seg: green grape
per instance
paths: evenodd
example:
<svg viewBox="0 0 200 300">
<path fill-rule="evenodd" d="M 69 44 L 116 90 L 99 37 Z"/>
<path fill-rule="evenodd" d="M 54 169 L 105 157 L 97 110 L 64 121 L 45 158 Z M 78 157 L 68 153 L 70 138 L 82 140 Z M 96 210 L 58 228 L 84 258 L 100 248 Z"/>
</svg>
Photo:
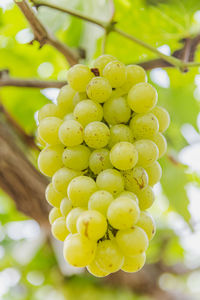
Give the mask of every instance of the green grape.
<svg viewBox="0 0 200 300">
<path fill-rule="evenodd" d="M 140 211 L 138 205 L 135 201 L 128 197 L 124 196 L 120 196 L 113 201 L 112 202 L 108 208 L 107 215 L 108 220 L 112 227 L 116 229 L 127 229 L 132 227 L 138 220 L 140 215 Z"/>
<path fill-rule="evenodd" d="M 157 160 L 159 155 L 159 151 L 157 146 L 153 141 L 145 139 L 143 139 L 135 142 L 134 145 L 136 148 L 138 152 L 138 165 L 143 167 L 147 167 L 151 165 Z"/>
<path fill-rule="evenodd" d="M 114 241 L 109 240 L 105 240 L 100 242 L 99 242 L 97 246 L 95 259 L 94 261 L 100 269 L 107 273 L 112 273 L 117 271 L 122 267 L 124 260 L 124 258 L 117 245 Z"/>
<path fill-rule="evenodd" d="M 62 216 L 61 212 L 59 208 L 53 207 L 50 211 L 49 216 L 49 220 L 50 224 L 53 224 L 55 220 L 59 218 L 59 217 L 63 217 Z"/>
<path fill-rule="evenodd" d="M 107 169 L 98 174 L 98 175 L 96 179 L 96 182 L 99 189 L 105 190 L 109 192 L 114 195 L 115 195 L 123 191 L 124 187 L 124 181 L 122 176 L 120 172 L 116 170 L 112 169 Z"/>
<path fill-rule="evenodd" d="M 103 190 L 99 190 L 97 191 L 91 195 L 91 196 L 88 203 L 88 208 L 92 210 L 95 210 L 99 212 L 105 216 L 107 215 L 107 210 L 109 206 L 114 199 L 112 195 L 112 194 L 107 191 Z"/>
<path fill-rule="evenodd" d="M 128 142 L 121 142 L 114 145 L 110 152 L 110 158 L 112 165 L 116 168 L 120 170 L 128 170 L 133 168 L 136 164 L 138 160 L 138 154 L 136 149 L 133 144 L 132 144 Z"/>
<path fill-rule="evenodd" d="M 158 158 L 160 158 L 166 153 L 167 149 L 167 142 L 164 136 L 163 136 L 160 132 L 156 134 L 152 137 L 152 141 L 157 145 L 159 151 L 159 155 Z"/>
<path fill-rule="evenodd" d="M 127 197 L 133 200 L 138 204 L 139 202 L 137 196 L 132 192 L 128 191 L 124 191 L 117 195 L 119 197 Z"/>
<path fill-rule="evenodd" d="M 148 175 L 149 180 L 149 184 L 150 186 L 154 186 L 156 183 L 160 181 L 162 174 L 162 169 L 159 163 L 157 161 L 155 162 L 150 166 L 145 168 L 146 171 Z"/>
<path fill-rule="evenodd" d="M 147 250 L 148 245 L 149 243 L 147 235 L 144 230 L 137 226 L 133 226 L 131 229 L 119 230 L 116 235 L 116 241 L 123 254 L 126 256 L 132 256 L 140 254 Z"/>
<path fill-rule="evenodd" d="M 103 74 L 103 70 L 105 67 L 109 62 L 117 60 L 116 58 L 111 55 L 109 55 L 105 54 L 107 55 L 102 55 L 100 56 L 95 60 L 93 66 L 94 64 L 94 68 L 96 68 L 99 70 L 101 77 Z"/>
<path fill-rule="evenodd" d="M 73 120 L 67 120 L 63 122 L 64 123 L 60 126 L 59 133 L 59 137 L 61 142 L 66 146 L 71 147 L 79 145 L 83 142 L 83 129 L 82 125 L 78 122 Z"/>
<path fill-rule="evenodd" d="M 107 123 L 108 123 L 111 125 L 115 125 L 121 123 L 127 123 L 129 120 L 131 115 L 131 111 L 129 107 L 125 98 L 124 97 L 120 97 L 118 98 L 111 98 L 107 101 L 105 103 L 103 107 L 104 115 L 104 117 Z"/>
<path fill-rule="evenodd" d="M 142 82 L 146 82 L 147 80 L 146 72 L 145 71 L 141 66 L 135 65 L 128 65 L 126 68 L 127 77 L 125 82 L 122 86 L 121 89 L 124 90 L 125 93 L 129 93 L 127 92 L 135 85 Z"/>
<path fill-rule="evenodd" d="M 76 234 L 72 234 L 68 236 L 64 243 L 63 254 L 66 261 L 71 265 L 75 267 L 84 267 L 91 263 L 94 258 L 96 249 L 96 243 L 84 237 L 77 233 Z"/>
<path fill-rule="evenodd" d="M 90 156 L 89 161 L 89 166 L 91 170 L 94 174 L 98 174 L 102 171 L 106 169 L 112 168 L 112 165 L 110 161 L 110 154 L 109 150 L 102 148 L 104 149 L 100 149 L 94 150 Z"/>
<path fill-rule="evenodd" d="M 59 110 L 64 115 L 69 113 L 73 111 L 74 106 L 73 105 L 73 99 L 75 95 L 76 92 L 68 85 L 64 85 L 60 90 L 59 94 L 57 98 L 57 103 Z"/>
<path fill-rule="evenodd" d="M 49 146 L 43 149 L 40 153 L 38 157 L 38 167 L 41 173 L 42 173 L 47 176 L 53 176 L 54 173 L 63 166 L 62 158 L 62 154 L 64 149 L 64 146 L 62 145 L 55 145 L 53 146 Z"/>
<path fill-rule="evenodd" d="M 52 181 L 53 185 L 57 192 L 61 193 L 65 195 L 66 195 L 68 186 L 71 180 L 76 177 L 82 174 L 81 173 L 81 172 L 73 170 L 64 167 L 60 169 L 53 175 Z"/>
<path fill-rule="evenodd" d="M 119 124 L 112 126 L 110 129 L 110 138 L 108 146 L 109 150 L 110 149 L 116 144 L 120 142 L 124 141 L 132 143 L 133 141 L 133 136 L 132 132 L 128 126 L 123 124 Z"/>
<path fill-rule="evenodd" d="M 148 113 L 146 114 L 136 114 L 131 120 L 129 125 L 133 134 L 133 136 L 135 140 L 142 139 L 150 139 L 157 133 L 158 133 L 159 128 L 159 124 L 157 119 L 152 113 Z"/>
<path fill-rule="evenodd" d="M 92 78 L 88 85 L 86 90 L 87 92 L 88 97 L 92 100 L 96 101 L 100 103 L 104 103 L 105 101 L 109 99 L 112 93 L 112 88 L 109 82 L 106 78 L 100 77 L 95 77 L 93 78 Z"/>
<path fill-rule="evenodd" d="M 140 167 L 136 167 L 131 170 L 130 170 L 123 172 L 123 176 L 125 184 L 125 189 L 129 191 L 137 194 L 138 192 L 147 186 L 148 182 L 148 177 L 147 173 L 144 168 Z"/>
<path fill-rule="evenodd" d="M 38 115 L 38 121 L 41 122 L 41 120 L 42 120 L 48 117 L 53 117 L 62 118 L 62 116 L 63 116 L 61 112 L 57 106 L 56 104 L 50 103 L 45 105 L 39 110 Z"/>
<path fill-rule="evenodd" d="M 50 205 L 58 208 L 60 207 L 60 203 L 64 196 L 63 195 L 63 194 L 57 192 L 54 188 L 52 183 L 49 183 L 49 184 L 46 189 L 45 192 L 45 196 L 47 201 Z"/>
<path fill-rule="evenodd" d="M 73 105 L 75 108 L 77 104 L 83 100 L 86 100 L 88 98 L 86 92 L 76 92 L 76 93 L 73 99 Z"/>
<path fill-rule="evenodd" d="M 75 178 L 69 183 L 68 190 L 68 196 L 71 201 L 73 206 L 76 207 L 81 206 L 79 207 L 83 207 L 87 206 L 90 196 L 97 190 L 97 186 L 94 180 L 91 178 L 87 176 L 79 176 Z"/>
<path fill-rule="evenodd" d="M 92 122 L 87 125 L 84 130 L 84 139 L 87 145 L 92 148 L 98 149 L 103 147 L 107 145 L 109 141 L 110 134 L 110 130 L 109 129 L 105 124 L 101 122 L 95 121 L 96 122 Z"/>
<path fill-rule="evenodd" d="M 149 240 L 153 240 L 152 239 L 154 236 L 156 231 L 156 227 L 155 222 L 152 216 L 148 212 L 144 211 L 145 212 L 141 212 L 139 219 L 136 225 L 141 228 L 145 231 L 147 235 Z"/>
<path fill-rule="evenodd" d="M 69 84 L 75 91 L 80 92 L 85 92 L 86 88 L 86 87 L 91 79 L 95 76 L 94 75 L 89 68 L 89 67 L 86 66 L 81 64 L 76 64 L 68 70 L 67 79 Z"/>
<path fill-rule="evenodd" d="M 72 120 L 76 121 L 76 118 L 75 118 L 73 113 L 69 113 L 64 117 L 64 121 L 67 121 Z"/>
<path fill-rule="evenodd" d="M 39 144 L 40 149 L 44 149 L 42 148 L 46 147 L 47 144 L 46 143 L 41 137 L 37 128 L 36 135 L 36 140 L 37 144 Z"/>
<path fill-rule="evenodd" d="M 131 88 L 128 94 L 128 99 L 127 97 L 128 103 L 128 104 L 133 111 L 137 113 L 146 113 L 153 109 L 157 102 L 158 95 L 156 90 L 153 86 L 148 83 L 138 83 Z"/>
<path fill-rule="evenodd" d="M 104 277 L 110 274 L 108 273 L 110 272 L 106 272 L 100 269 L 96 263 L 95 260 L 93 261 L 86 267 L 89 273 L 96 277 Z"/>
<path fill-rule="evenodd" d="M 122 86 L 126 80 L 126 69 L 125 65 L 121 62 L 117 61 L 112 61 L 108 63 L 103 70 L 103 77 L 105 77 L 109 81 L 112 88 L 116 88 Z"/>
<path fill-rule="evenodd" d="M 153 191 L 151 187 L 149 186 L 147 186 L 139 192 L 138 193 L 137 195 L 139 200 L 139 206 L 141 210 L 145 210 L 151 207 L 155 200 L 155 196 Z"/>
<path fill-rule="evenodd" d="M 88 147 L 87 147 L 83 145 L 79 145 L 74 147 L 69 147 L 64 150 L 62 158 L 63 158 L 63 163 L 66 167 L 79 171 L 83 170 L 88 168 L 89 163 L 89 159 L 91 152 Z"/>
<path fill-rule="evenodd" d="M 159 124 L 159 130 L 161 133 L 165 131 L 169 126 L 170 122 L 170 118 L 169 114 L 166 109 L 162 108 L 164 107 L 157 106 L 156 107 L 155 106 L 151 112 L 157 117 Z"/>
<path fill-rule="evenodd" d="M 72 204 L 70 200 L 66 197 L 64 198 L 63 198 L 60 204 L 60 211 L 62 215 L 62 216 L 66 217 L 71 210 L 72 208 Z"/>
<path fill-rule="evenodd" d="M 121 269 L 126 272 L 136 272 L 140 270 L 144 266 L 146 258 L 146 254 L 144 253 L 139 254 L 134 256 L 125 256 L 124 259 L 124 263 Z"/>
<path fill-rule="evenodd" d="M 67 236 L 68 236 L 69 232 L 67 229 L 65 219 L 64 217 L 59 217 L 61 218 L 57 218 L 52 225 L 51 230 L 53 236 L 57 239 L 61 241 L 64 241 Z"/>
<path fill-rule="evenodd" d="M 66 224 L 67 228 L 72 234 L 77 233 L 77 221 L 82 212 L 86 211 L 85 210 L 85 209 L 78 207 L 77 208 L 73 208 L 68 214 L 66 218 Z"/>
<path fill-rule="evenodd" d="M 93 210 L 89 210 L 82 212 L 77 221 L 77 229 L 80 234 L 91 240 L 97 241 L 105 235 L 107 228 L 107 222 L 105 216 L 103 216 L 100 212 Z"/>
<path fill-rule="evenodd" d="M 103 110 L 102 106 L 98 103 L 91 100 L 83 100 L 77 104 L 75 108 L 73 113 L 77 121 L 81 123 L 84 127 L 91 122 L 96 121 L 101 121 L 103 117 Z"/>
<path fill-rule="evenodd" d="M 60 144 L 58 133 L 59 128 L 61 125 L 63 121 L 60 119 L 56 117 L 48 117 L 46 118 L 41 120 L 40 125 L 39 123 L 38 131 L 39 135 L 47 144 L 52 145 Z"/>
</svg>

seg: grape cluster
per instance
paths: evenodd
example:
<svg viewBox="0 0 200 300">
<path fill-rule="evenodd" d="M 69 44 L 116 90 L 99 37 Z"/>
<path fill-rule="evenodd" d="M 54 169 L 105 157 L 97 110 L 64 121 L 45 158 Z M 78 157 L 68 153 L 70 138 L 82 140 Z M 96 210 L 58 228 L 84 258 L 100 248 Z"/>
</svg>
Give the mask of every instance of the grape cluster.
<svg viewBox="0 0 200 300">
<path fill-rule="evenodd" d="M 151 215 L 146 210 L 154 203 L 154 194 L 152 187 L 160 180 L 162 171 L 160 165 L 157 161 L 166 152 L 167 142 L 162 134 L 169 125 L 169 115 L 164 108 L 157 106 L 157 93 L 154 87 L 148 83 L 145 71 L 140 66 L 134 65 L 126 66 L 111 55 L 104 55 L 97 58 L 92 69 L 84 65 L 79 64 L 72 67 L 68 72 L 68 84 L 61 89 L 57 99 L 57 104 L 47 104 L 38 113 L 39 124 L 37 134 L 39 143 L 45 148 L 39 154 L 38 163 L 40 171 L 47 176 L 52 177 L 52 181 L 46 189 L 46 198 L 49 204 L 53 207 L 49 215 L 53 236 L 64 243 L 63 253 L 67 263 L 77 267 L 86 267 L 90 273 L 98 277 L 105 276 L 121 269 L 127 272 L 135 272 L 141 269 L 145 262 L 145 255 L 149 242 L 155 234 L 155 224 Z"/>
</svg>

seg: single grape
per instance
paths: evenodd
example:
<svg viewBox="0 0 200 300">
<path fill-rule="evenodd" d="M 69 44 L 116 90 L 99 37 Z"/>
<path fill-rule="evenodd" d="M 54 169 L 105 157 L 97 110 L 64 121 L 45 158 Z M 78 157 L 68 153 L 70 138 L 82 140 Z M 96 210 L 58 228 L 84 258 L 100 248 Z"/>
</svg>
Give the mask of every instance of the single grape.
<svg viewBox="0 0 200 300">
<path fill-rule="evenodd" d="M 128 93 L 129 90 L 135 85 L 141 82 L 146 82 L 147 80 L 147 76 L 145 70 L 141 67 L 137 65 L 128 65 L 127 67 L 126 65 L 126 69 L 127 77 L 125 82 L 121 87 L 121 89 L 124 90 L 124 93 Z"/>
<path fill-rule="evenodd" d="M 57 103 L 59 110 L 64 115 L 65 115 L 73 111 L 74 106 L 73 105 L 73 99 L 75 95 L 76 92 L 68 85 L 64 85 L 60 90 L 59 94 L 57 98 Z"/>
<path fill-rule="evenodd" d="M 50 103 L 49 103 L 45 105 L 39 110 L 38 115 L 38 121 L 40 122 L 44 119 L 48 117 L 53 117 L 62 118 L 63 116 L 63 115 L 56 104 Z"/>
<path fill-rule="evenodd" d="M 86 89 L 88 97 L 92 100 L 96 101 L 100 103 L 104 103 L 105 101 L 109 99 L 112 93 L 112 88 L 109 82 L 106 78 L 100 77 L 93 77 L 87 86 L 87 89 Z"/>
<path fill-rule="evenodd" d="M 128 170 L 133 168 L 136 164 L 138 160 L 138 154 L 136 149 L 133 144 L 132 144 L 128 142 L 121 142 L 116 144 L 112 147 L 112 148 L 110 152 L 110 160 L 113 166 L 118 169 L 121 170 Z"/>
<path fill-rule="evenodd" d="M 107 123 L 111 125 L 115 125 L 121 123 L 127 123 L 129 120 L 131 115 L 131 111 L 129 107 L 125 98 L 124 97 L 121 97 L 117 98 L 111 98 L 107 101 L 105 103 L 103 107 L 104 115 L 104 117 Z"/>
<path fill-rule="evenodd" d="M 155 222 L 152 216 L 148 212 L 144 211 L 145 212 L 141 212 L 139 219 L 136 225 L 141 228 L 145 231 L 147 235 L 149 240 L 153 240 L 152 239 L 154 236 L 156 231 L 156 227 Z"/>
<path fill-rule="evenodd" d="M 103 117 L 103 110 L 102 106 L 98 103 L 88 99 L 89 100 L 83 100 L 77 104 L 75 108 L 73 113 L 77 121 L 81 123 L 84 127 L 88 124 L 95 121 L 101 121 Z"/>
<path fill-rule="evenodd" d="M 75 267 L 84 267 L 91 263 L 93 260 L 95 255 L 96 247 L 96 243 L 84 237 L 77 233 L 78 234 L 72 234 L 68 236 L 64 243 L 63 254 L 66 261 L 71 265 Z"/>
<path fill-rule="evenodd" d="M 159 124 L 159 130 L 161 133 L 165 131 L 169 126 L 170 122 L 170 118 L 169 114 L 165 108 L 158 106 L 156 106 L 156 108 L 155 106 L 151 112 L 157 117 Z"/>
<path fill-rule="evenodd" d="M 59 132 L 59 138 L 62 143 L 66 146 L 71 147 L 79 145 L 83 142 L 83 129 L 82 125 L 78 122 L 73 120 L 65 120 L 60 127 Z"/>
<path fill-rule="evenodd" d="M 39 135 L 47 144 L 52 145 L 60 144 L 60 141 L 58 135 L 58 130 L 62 123 L 62 121 L 60 118 L 54 117 L 48 117 L 43 119 L 42 119 L 39 125 L 38 130 Z"/>
<path fill-rule="evenodd" d="M 130 122 L 130 125 L 129 125 L 133 134 L 133 136 L 135 140 L 142 139 L 151 139 L 157 132 L 158 134 L 159 127 L 159 123 L 156 117 L 151 113 L 146 113 L 148 114 L 138 114 L 134 115 Z"/>
<path fill-rule="evenodd" d="M 73 208 L 68 214 L 66 218 L 66 224 L 67 228 L 72 234 L 77 233 L 77 221 L 82 212 L 86 211 L 85 210 L 84 208 L 76 207 L 78 208 Z"/>
<path fill-rule="evenodd" d="M 140 270 L 144 266 L 146 258 L 146 256 L 145 252 L 134 256 L 125 256 L 124 259 L 124 263 L 121 269 L 126 272 L 136 272 Z"/>
<path fill-rule="evenodd" d="M 74 147 L 69 147 L 64 150 L 62 158 L 63 159 L 63 163 L 66 167 L 79 171 L 83 170 L 88 168 L 89 163 L 89 159 L 91 152 L 88 147 L 87 147 L 83 145 L 79 145 Z"/>
<path fill-rule="evenodd" d="M 64 117 L 64 121 L 67 121 L 72 120 L 76 121 L 76 118 L 75 118 L 73 113 L 69 113 Z"/>
<path fill-rule="evenodd" d="M 124 64 L 118 61 L 112 61 L 108 63 L 103 70 L 103 77 L 105 77 L 109 81 L 112 88 L 116 88 L 122 86 L 124 83 L 126 79 L 126 68 Z"/>
<path fill-rule="evenodd" d="M 98 174 L 98 175 L 96 179 L 96 182 L 99 189 L 105 190 L 109 192 L 114 195 L 115 195 L 123 191 L 124 187 L 124 181 L 122 176 L 120 172 L 116 170 L 112 169 L 107 169 Z"/>
<path fill-rule="evenodd" d="M 84 139 L 87 145 L 92 148 L 98 149 L 103 147 L 107 145 L 109 141 L 110 134 L 110 130 L 109 129 L 105 124 L 101 122 L 95 121 L 96 122 L 92 122 L 87 125 L 84 130 Z"/>
<path fill-rule="evenodd" d="M 127 229 L 132 227 L 138 220 L 140 215 L 140 211 L 137 203 L 133 200 L 132 199 L 125 196 L 121 196 L 112 201 L 112 202 L 108 208 L 107 215 L 108 220 L 112 227 L 116 229 Z"/>
<path fill-rule="evenodd" d="M 60 204 L 60 211 L 62 215 L 62 216 L 66 217 L 71 210 L 72 208 L 72 204 L 70 200 L 66 197 L 64 198 L 63 198 Z"/>
<path fill-rule="evenodd" d="M 87 176 L 79 176 L 75 178 L 69 183 L 68 190 L 68 196 L 71 201 L 73 206 L 76 207 L 81 206 L 79 207 L 83 207 L 87 206 L 90 196 L 97 190 L 97 186 L 94 180 L 91 178 Z"/>
<path fill-rule="evenodd" d="M 63 217 L 62 216 L 61 212 L 59 208 L 53 207 L 50 211 L 49 216 L 49 220 L 50 224 L 53 224 L 55 220 L 59 218 L 59 217 Z"/>
<path fill-rule="evenodd" d="M 128 99 L 127 97 L 128 103 L 128 104 L 133 111 L 137 113 L 146 113 L 150 111 L 150 110 L 154 108 L 157 102 L 158 95 L 156 90 L 153 86 L 148 83 L 138 83 L 131 88 L 128 94 Z"/>
<path fill-rule="evenodd" d="M 52 181 L 53 185 L 57 192 L 61 193 L 65 195 L 66 195 L 68 186 L 71 180 L 76 177 L 82 174 L 78 171 L 77 171 L 63 167 L 64 168 L 59 169 L 53 176 Z"/>
<path fill-rule="evenodd" d="M 155 200 L 155 196 L 153 191 L 151 187 L 149 186 L 147 186 L 139 192 L 138 193 L 137 195 L 139 200 L 139 206 L 141 210 L 145 210 L 151 207 Z"/>
<path fill-rule="evenodd" d="M 73 101 L 73 105 L 75 108 L 77 104 L 83 100 L 86 100 L 88 98 L 86 92 L 77 92 L 74 96 Z"/>
<path fill-rule="evenodd" d="M 64 241 L 67 236 L 68 236 L 69 232 L 67 229 L 65 219 L 64 217 L 59 217 L 61 218 L 57 218 L 52 225 L 51 230 L 53 236 L 57 239 L 61 241 Z"/>
<path fill-rule="evenodd" d="M 88 208 L 92 210 L 95 210 L 99 212 L 105 216 L 107 215 L 107 210 L 109 206 L 114 199 L 112 195 L 112 194 L 107 191 L 103 190 L 99 190 L 97 191 L 91 195 L 88 204 Z"/>
<path fill-rule="evenodd" d="M 160 132 L 156 134 L 152 137 L 152 141 L 157 145 L 159 151 L 159 155 L 158 158 L 160 158 L 166 153 L 167 149 L 167 142 L 165 137 L 164 137 Z"/>
<path fill-rule="evenodd" d="M 124 141 L 132 143 L 133 141 L 133 136 L 132 132 L 128 126 L 123 124 L 119 124 L 112 126 L 110 129 L 110 138 L 108 146 L 109 150 L 110 149 L 116 144 L 120 142 Z"/>
<path fill-rule="evenodd" d="M 135 142 L 134 145 L 136 148 L 138 152 L 138 161 L 137 165 L 144 167 L 147 167 L 151 165 L 157 160 L 159 155 L 159 151 L 157 146 L 153 141 L 145 139 L 143 139 Z"/>
<path fill-rule="evenodd" d="M 36 134 L 35 138 L 36 136 L 36 141 L 38 145 L 41 150 L 47 146 L 47 144 L 41 137 L 39 133 L 38 128 L 37 129 Z"/>
<path fill-rule="evenodd" d="M 132 193 L 134 192 L 126 191 L 124 191 L 122 192 L 116 196 L 119 197 L 127 197 L 133 200 L 138 204 L 139 202 L 137 197 L 136 194 Z"/>
<path fill-rule="evenodd" d="M 160 181 L 162 174 L 162 169 L 159 163 L 157 161 L 155 162 L 150 166 L 145 168 L 146 171 L 148 175 L 149 180 L 149 184 L 150 186 L 154 186 L 156 183 Z"/>
<path fill-rule="evenodd" d="M 110 154 L 109 150 L 103 148 L 101 149 L 94 150 L 90 156 L 89 161 L 89 166 L 91 170 L 94 174 L 98 174 L 102 171 L 106 169 L 112 168 L 112 165 L 110 161 Z"/>
<path fill-rule="evenodd" d="M 125 184 L 125 189 L 132 192 L 137 194 L 138 192 L 147 186 L 148 182 L 148 177 L 147 173 L 144 168 L 140 167 L 136 167 L 131 170 L 126 171 L 122 173 L 123 175 L 124 180 Z"/>
<path fill-rule="evenodd" d="M 102 55 L 97 58 L 94 62 L 94 68 L 96 68 L 99 70 L 101 77 L 103 74 L 103 70 L 105 67 L 109 62 L 117 60 L 114 56 L 110 55 L 109 55 L 105 54 L 107 55 Z"/>
<path fill-rule="evenodd" d="M 67 79 L 69 84 L 75 91 L 80 92 L 85 92 L 86 88 L 86 87 L 91 79 L 95 76 L 94 75 L 89 68 L 89 67 L 86 66 L 81 64 L 76 64 L 68 70 Z"/>
<path fill-rule="evenodd" d="M 133 226 L 131 229 L 119 230 L 116 235 L 116 241 L 123 254 L 126 256 L 132 256 L 140 254 L 147 250 L 148 245 L 149 243 L 147 235 L 144 230 L 137 226 Z"/>
<path fill-rule="evenodd" d="M 110 274 L 108 273 L 110 272 L 106 272 L 100 269 L 96 263 L 95 260 L 93 261 L 86 267 L 89 273 L 96 277 L 104 277 Z"/>
<path fill-rule="evenodd" d="M 52 206 L 59 208 L 60 206 L 61 200 L 63 199 L 64 195 L 60 193 L 57 192 L 54 188 L 52 183 L 49 183 L 49 184 L 46 189 L 45 192 L 45 196 L 48 203 Z"/>
</svg>

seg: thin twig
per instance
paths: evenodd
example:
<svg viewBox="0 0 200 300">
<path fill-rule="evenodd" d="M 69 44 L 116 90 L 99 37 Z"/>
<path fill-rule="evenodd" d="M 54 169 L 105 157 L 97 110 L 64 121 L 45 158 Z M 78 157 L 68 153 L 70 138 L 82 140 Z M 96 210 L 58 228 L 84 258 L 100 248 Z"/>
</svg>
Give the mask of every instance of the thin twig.
<svg viewBox="0 0 200 300">
<path fill-rule="evenodd" d="M 44 88 L 60 88 L 68 83 L 64 81 L 42 81 L 34 79 L 23 79 L 13 78 L 7 77 L 9 78 L 0 78 L 0 87 L 11 86 L 18 87 L 37 88 L 43 89 Z"/>
</svg>

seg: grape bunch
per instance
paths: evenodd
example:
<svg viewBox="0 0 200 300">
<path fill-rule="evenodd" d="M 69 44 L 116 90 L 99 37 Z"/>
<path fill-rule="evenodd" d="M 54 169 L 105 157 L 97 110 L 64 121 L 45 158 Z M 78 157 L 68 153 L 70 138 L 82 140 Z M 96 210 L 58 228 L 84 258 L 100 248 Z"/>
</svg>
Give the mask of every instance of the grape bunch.
<svg viewBox="0 0 200 300">
<path fill-rule="evenodd" d="M 111 55 L 102 55 L 96 59 L 92 69 L 79 63 L 68 70 L 68 85 L 62 87 L 57 98 L 57 104 L 46 104 L 38 113 L 39 124 L 37 134 L 39 143 L 43 148 L 39 155 L 38 164 L 41 173 L 53 178 L 46 190 L 46 199 L 53 208 L 50 212 L 49 217 L 53 236 L 64 243 L 63 252 L 65 260 L 74 267 L 87 267 L 88 271 L 95 276 L 102 277 L 121 269 L 127 272 L 135 272 L 141 269 L 145 262 L 145 255 L 149 242 L 155 234 L 155 224 L 151 215 L 146 211 L 154 202 L 154 193 L 152 187 L 161 179 L 162 169 L 157 160 L 165 154 L 167 145 L 166 140 L 162 133 L 169 127 L 169 113 L 163 108 L 157 105 L 157 93 L 154 87 L 147 82 L 147 77 L 144 69 L 137 65 L 130 65 L 126 66 Z"/>
</svg>

